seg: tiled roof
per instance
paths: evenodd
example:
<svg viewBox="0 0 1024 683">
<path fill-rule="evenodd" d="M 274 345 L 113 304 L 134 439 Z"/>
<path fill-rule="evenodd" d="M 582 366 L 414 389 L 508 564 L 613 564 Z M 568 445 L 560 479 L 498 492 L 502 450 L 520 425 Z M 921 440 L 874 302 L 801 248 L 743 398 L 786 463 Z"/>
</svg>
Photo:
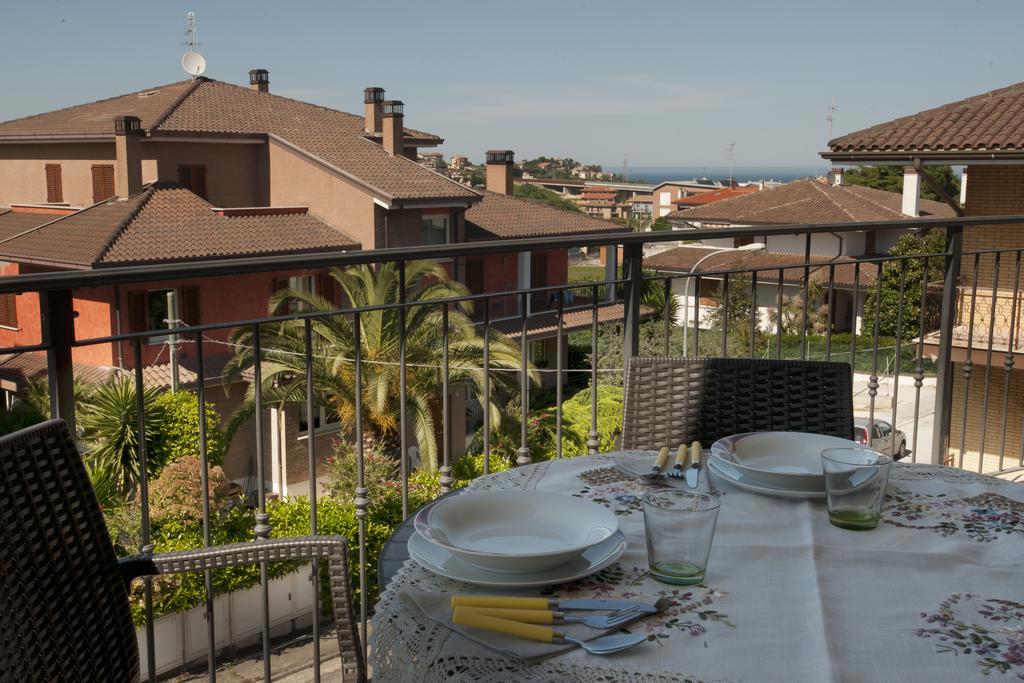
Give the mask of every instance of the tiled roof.
<svg viewBox="0 0 1024 683">
<path fill-rule="evenodd" d="M 668 215 L 669 220 L 748 225 L 771 224 L 827 224 L 834 223 L 909 219 L 901 211 L 902 198 L 900 194 L 854 185 L 835 186 L 818 180 L 797 180 L 778 187 L 718 201 L 707 205 L 676 211 Z M 951 217 L 955 215 L 951 207 L 943 203 L 921 199 L 920 216 Z"/>
<path fill-rule="evenodd" d="M 224 370 L 233 354 L 224 354 L 204 353 L 204 386 L 217 386 L 225 383 L 226 377 Z M 164 389 L 172 387 L 170 362 L 144 366 L 143 371 L 143 381 L 146 387 L 158 389 Z M 182 388 L 194 389 L 197 384 L 198 378 L 196 359 L 189 355 L 183 355 L 179 360 L 178 376 L 179 384 Z M 134 370 L 120 370 L 125 374 L 134 376 Z M 191 348 L 186 344 L 182 343 L 184 348 Z"/>
<path fill-rule="evenodd" d="M 747 253 L 723 252 L 707 259 L 701 264 L 700 273 L 729 270 L 758 270 L 758 282 L 779 282 L 779 269 L 783 268 L 783 281 L 787 283 L 800 283 L 804 276 L 804 255 L 774 252 Z M 854 260 L 847 258 L 833 258 L 813 256 L 809 259 L 811 264 L 811 279 L 827 286 L 830 275 L 830 264 L 834 264 L 834 280 L 837 287 L 853 287 L 857 282 L 862 289 L 873 285 L 876 281 L 878 267 L 876 263 L 861 262 L 858 275 Z M 715 248 L 705 247 L 677 247 L 655 255 L 644 260 L 644 266 L 656 270 L 670 272 L 690 272 L 698 260 L 713 252 Z"/>
<path fill-rule="evenodd" d="M 0 376 L 20 382 L 44 376 L 48 373 L 48 366 L 45 352 L 24 352 L 0 356 Z M 93 365 L 75 362 L 73 366 L 73 373 L 75 377 L 94 384 L 107 381 L 117 370 L 111 367 Z"/>
<path fill-rule="evenodd" d="M 275 136 L 341 171 L 372 193 L 389 200 L 477 200 L 477 193 L 404 157 L 390 155 L 364 132 L 363 117 L 210 79 L 200 78 L 193 81 L 182 81 L 143 91 L 21 119 L 0 123 L 0 138 L 47 137 L 113 137 L 113 118 L 121 114 L 139 116 L 143 129 L 155 138 L 163 135 L 204 134 Z M 425 144 L 438 144 L 440 137 L 406 128 L 406 139 Z"/>
<path fill-rule="evenodd" d="M 557 311 L 550 311 L 530 316 L 527 321 L 527 340 L 531 341 L 554 336 L 557 332 Z M 581 309 L 563 313 L 563 333 L 584 329 L 589 329 L 593 321 L 593 312 L 591 308 Z M 601 324 L 624 319 L 624 304 L 605 304 L 598 307 L 598 323 Z M 493 327 L 513 339 L 518 339 L 522 332 L 521 318 L 493 323 Z M 641 305 L 640 314 L 641 320 L 655 315 L 654 309 Z"/>
<path fill-rule="evenodd" d="M 83 267 L 146 262 L 166 262 L 262 254 L 279 254 L 334 249 L 357 250 L 360 243 L 307 213 L 232 216 L 227 217 L 214 214 L 211 205 L 186 189 L 170 186 L 153 186 L 126 200 L 115 198 L 47 224 L 20 236 L 0 241 L 0 258 Z"/>
<path fill-rule="evenodd" d="M 0 240 L 4 240 L 36 227 L 52 221 L 58 219 L 58 215 L 25 212 L 0 209 Z"/>
<path fill-rule="evenodd" d="M 1024 83 L 1018 83 L 844 135 L 829 141 L 831 152 L 940 151 L 980 151 L 1021 150 L 1024 146 Z"/>
<path fill-rule="evenodd" d="M 592 218 L 583 213 L 556 208 L 536 201 L 485 191 L 482 201 L 468 209 L 466 213 L 467 239 L 478 239 L 508 238 L 629 231 L 624 227 L 612 222 Z"/>
<path fill-rule="evenodd" d="M 730 188 L 726 187 L 720 189 L 679 198 L 672 201 L 673 204 L 682 207 L 700 206 L 706 204 L 750 193 L 759 191 L 759 186 L 745 186 Z"/>
</svg>

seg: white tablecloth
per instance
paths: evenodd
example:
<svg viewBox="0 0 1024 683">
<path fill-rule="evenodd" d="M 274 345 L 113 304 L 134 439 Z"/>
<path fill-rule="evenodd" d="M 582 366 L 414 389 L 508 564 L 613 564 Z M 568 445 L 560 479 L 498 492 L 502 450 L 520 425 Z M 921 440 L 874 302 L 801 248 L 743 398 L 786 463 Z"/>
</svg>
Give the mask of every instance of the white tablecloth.
<svg viewBox="0 0 1024 683">
<path fill-rule="evenodd" d="M 675 604 L 667 613 L 632 625 L 648 634 L 650 641 L 622 654 L 602 658 L 575 651 L 529 665 L 491 651 L 430 620 L 400 596 L 403 591 L 486 592 L 480 588 L 442 579 L 407 561 L 382 596 L 372 620 L 371 664 L 375 681 L 1002 681 L 1024 680 L 1024 486 L 957 470 L 923 465 L 894 465 L 880 528 L 865 532 L 842 530 L 828 523 L 824 502 L 777 499 L 749 493 L 715 480 L 722 505 L 705 584 L 691 587 L 671 587 L 648 578 L 640 498 L 644 488 L 612 467 L 613 458 L 635 458 L 638 454 L 624 453 L 547 462 L 483 477 L 470 485 L 475 489 L 534 489 L 579 495 L 616 511 L 630 548 L 617 564 L 587 579 L 552 589 L 557 596 L 670 597 Z"/>
</svg>

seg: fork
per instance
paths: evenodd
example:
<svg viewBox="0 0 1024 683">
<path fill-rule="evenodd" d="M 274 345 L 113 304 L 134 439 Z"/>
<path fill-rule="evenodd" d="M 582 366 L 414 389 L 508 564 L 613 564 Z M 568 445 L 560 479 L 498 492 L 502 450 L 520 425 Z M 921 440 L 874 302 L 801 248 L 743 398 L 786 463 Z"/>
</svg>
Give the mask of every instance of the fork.
<svg viewBox="0 0 1024 683">
<path fill-rule="evenodd" d="M 627 623 L 635 619 L 650 613 L 650 609 L 640 605 L 636 605 L 610 614 L 600 615 L 568 615 L 563 611 L 473 607 L 461 608 L 488 616 L 526 623 L 539 624 L 558 624 L 581 623 L 591 628 L 598 629 L 611 629 Z"/>
</svg>

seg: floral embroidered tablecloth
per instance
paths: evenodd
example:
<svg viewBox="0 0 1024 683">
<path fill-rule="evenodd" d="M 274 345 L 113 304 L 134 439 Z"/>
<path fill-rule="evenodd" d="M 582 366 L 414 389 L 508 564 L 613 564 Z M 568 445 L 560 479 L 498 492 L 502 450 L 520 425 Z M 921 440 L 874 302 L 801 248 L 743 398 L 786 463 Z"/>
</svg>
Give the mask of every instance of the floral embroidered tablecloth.
<svg viewBox="0 0 1024 683">
<path fill-rule="evenodd" d="M 630 626 L 631 631 L 647 633 L 648 642 L 619 655 L 600 658 L 576 651 L 529 665 L 493 652 L 428 619 L 400 598 L 403 591 L 488 592 L 436 576 L 407 561 L 384 593 L 372 621 L 371 664 L 375 681 L 903 681 L 1024 680 L 1024 486 L 951 469 L 925 465 L 894 465 L 880 528 L 867 532 L 847 531 L 828 524 L 823 501 L 777 499 L 746 492 L 715 478 L 713 489 L 723 501 L 705 585 L 674 588 L 648 578 L 640 498 L 645 488 L 613 465 L 649 455 L 627 452 L 548 462 L 483 477 L 471 485 L 473 489 L 533 489 L 578 495 L 614 510 L 630 543 L 620 562 L 587 579 L 547 590 L 560 596 L 669 597 L 673 606 L 665 613 Z"/>
</svg>

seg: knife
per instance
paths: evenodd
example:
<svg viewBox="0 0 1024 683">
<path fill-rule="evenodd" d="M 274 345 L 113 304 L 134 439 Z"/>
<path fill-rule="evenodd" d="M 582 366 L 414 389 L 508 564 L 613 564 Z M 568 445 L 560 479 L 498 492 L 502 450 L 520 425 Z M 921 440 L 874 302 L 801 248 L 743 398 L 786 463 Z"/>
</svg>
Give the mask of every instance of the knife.
<svg viewBox="0 0 1024 683">
<path fill-rule="evenodd" d="M 632 600 L 600 599 L 575 599 L 561 600 L 557 598 L 498 596 L 470 595 L 453 595 L 451 601 L 453 607 L 486 607 L 511 609 L 600 610 L 619 610 L 637 607 L 642 613 L 653 613 L 658 611 L 656 606 Z"/>
<path fill-rule="evenodd" d="M 701 463 L 702 459 L 701 446 L 699 441 L 694 441 L 690 447 L 690 457 L 691 465 L 686 471 L 686 481 L 688 486 L 693 489 L 698 488 Z"/>
</svg>

